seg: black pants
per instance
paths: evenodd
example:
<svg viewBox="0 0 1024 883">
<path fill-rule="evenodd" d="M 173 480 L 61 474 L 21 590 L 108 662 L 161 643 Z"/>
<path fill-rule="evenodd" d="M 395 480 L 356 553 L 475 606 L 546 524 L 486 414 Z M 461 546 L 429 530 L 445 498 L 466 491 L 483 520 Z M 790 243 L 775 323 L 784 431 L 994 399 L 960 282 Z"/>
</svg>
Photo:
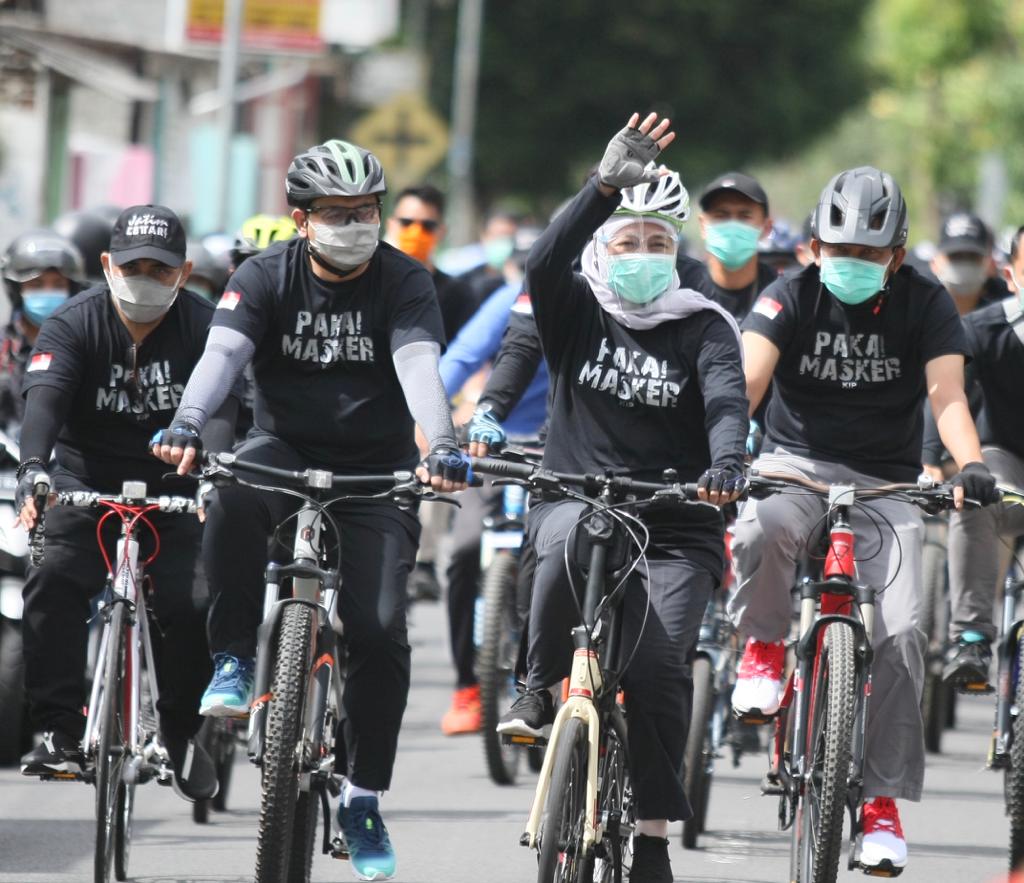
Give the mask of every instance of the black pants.
<svg viewBox="0 0 1024 883">
<path fill-rule="evenodd" d="M 406 630 L 406 581 L 414 562 L 420 527 L 415 515 L 385 501 L 359 501 L 336 505 L 331 511 L 340 527 L 342 560 L 338 612 L 344 628 L 348 667 L 343 699 L 343 723 L 338 740 L 338 766 L 358 786 L 375 790 L 389 789 L 400 728 L 409 690 L 411 653 Z M 211 589 L 210 650 L 249 658 L 256 654 L 256 632 L 262 612 L 267 545 L 273 530 L 300 505 L 293 497 L 235 485 L 217 490 L 210 501 L 203 543 L 203 558 Z M 239 458 L 287 469 L 301 469 L 310 465 L 284 441 L 262 434 L 245 441 L 237 452 Z M 279 549 L 274 556 L 287 561 L 287 553 Z"/>
<path fill-rule="evenodd" d="M 489 485 L 485 487 L 467 489 L 457 497 L 462 507 L 456 511 L 451 531 L 452 541 L 451 556 L 447 571 L 448 593 L 448 612 L 451 648 L 457 676 L 457 687 L 461 688 L 476 685 L 474 633 L 475 607 L 481 575 L 480 548 L 484 517 L 498 513 L 502 499 L 501 489 Z"/>
<path fill-rule="evenodd" d="M 45 561 L 41 567 L 29 569 L 23 594 L 25 603 L 23 623 L 27 691 L 36 728 L 61 731 L 78 738 L 84 734 L 85 720 L 81 710 L 87 701 L 84 679 L 90 612 L 90 599 L 103 589 L 107 572 L 96 539 L 96 525 L 101 513 L 59 507 L 46 514 Z M 153 590 L 146 599 L 151 614 L 150 629 L 157 670 L 161 727 L 166 736 L 187 737 L 195 733 L 202 721 L 198 714 L 199 701 L 211 674 L 205 622 L 207 602 L 206 585 L 198 566 L 201 525 L 194 517 L 149 515 L 160 534 L 161 553 L 146 571 Z M 104 524 L 104 541 L 113 560 L 121 522 L 113 516 Z M 139 530 L 141 559 L 153 550 L 152 535 L 144 527 Z"/>
<path fill-rule="evenodd" d="M 631 772 L 639 819 L 686 820 L 693 814 L 685 795 L 683 762 L 692 706 L 691 662 L 704 612 L 716 579 L 705 567 L 685 557 L 685 551 L 676 549 L 672 558 L 651 558 L 632 577 L 624 598 L 621 646 L 624 661 L 635 651 L 622 682 L 625 693 Z M 537 558 L 529 628 L 528 685 L 532 690 L 553 686 L 570 673 L 573 648 L 569 632 L 581 621 L 564 564 L 565 540 L 585 507 L 580 502 L 541 503 L 529 511 L 528 530 Z M 586 580 L 577 571 L 572 583 L 581 589 Z"/>
</svg>

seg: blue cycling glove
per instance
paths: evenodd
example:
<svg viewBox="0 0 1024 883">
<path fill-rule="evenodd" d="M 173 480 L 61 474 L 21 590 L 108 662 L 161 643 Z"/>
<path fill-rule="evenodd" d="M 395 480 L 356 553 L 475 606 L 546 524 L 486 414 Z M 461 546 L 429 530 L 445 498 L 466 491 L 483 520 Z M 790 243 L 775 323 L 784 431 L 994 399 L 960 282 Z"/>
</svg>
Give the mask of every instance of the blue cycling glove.
<svg viewBox="0 0 1024 883">
<path fill-rule="evenodd" d="M 757 457 L 760 451 L 763 440 L 763 435 L 762 430 L 758 422 L 750 419 L 745 449 L 747 456 L 751 458 Z"/>
<path fill-rule="evenodd" d="M 503 428 L 492 413 L 492 406 L 488 404 L 481 404 L 475 411 L 468 425 L 468 441 L 486 444 L 493 449 L 500 449 L 507 442 L 507 437 Z"/>
</svg>

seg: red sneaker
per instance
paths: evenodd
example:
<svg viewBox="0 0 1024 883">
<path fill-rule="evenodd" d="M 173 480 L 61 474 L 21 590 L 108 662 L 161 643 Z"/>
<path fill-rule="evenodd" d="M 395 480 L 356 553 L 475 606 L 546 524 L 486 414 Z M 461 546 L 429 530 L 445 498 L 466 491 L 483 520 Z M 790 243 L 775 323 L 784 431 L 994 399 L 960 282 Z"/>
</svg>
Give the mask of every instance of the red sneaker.
<svg viewBox="0 0 1024 883">
<path fill-rule="evenodd" d="M 861 820 L 863 836 L 860 863 L 865 870 L 889 872 L 904 868 L 907 863 L 907 846 L 895 801 L 885 797 L 877 797 L 863 804 Z"/>
<path fill-rule="evenodd" d="M 782 641 L 767 643 L 751 639 L 747 642 L 743 657 L 737 670 L 737 679 L 732 696 L 732 705 L 735 714 L 742 717 L 757 712 L 767 717 L 775 714 L 780 706 L 785 658 L 785 647 Z"/>
<path fill-rule="evenodd" d="M 481 726 L 481 711 L 480 688 L 478 684 L 473 686 L 457 689 L 454 694 L 451 706 L 442 719 L 441 726 L 442 732 L 447 736 L 480 732 Z"/>
</svg>

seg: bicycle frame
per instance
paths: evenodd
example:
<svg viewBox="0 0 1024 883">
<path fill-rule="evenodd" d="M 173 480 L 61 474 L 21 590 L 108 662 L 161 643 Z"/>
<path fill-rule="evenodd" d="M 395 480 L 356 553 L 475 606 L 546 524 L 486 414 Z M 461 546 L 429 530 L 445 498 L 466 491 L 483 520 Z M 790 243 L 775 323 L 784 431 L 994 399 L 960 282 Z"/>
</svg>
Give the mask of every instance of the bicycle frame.
<svg viewBox="0 0 1024 883">
<path fill-rule="evenodd" d="M 125 737 L 131 758 L 125 770 L 125 781 L 130 784 L 139 781 L 144 765 L 150 762 L 160 749 L 160 745 L 148 741 L 142 725 L 142 686 L 138 677 L 140 662 L 144 660 L 151 705 L 155 715 L 159 696 L 147 612 L 143 595 L 139 590 L 144 576 L 144 566 L 139 560 L 139 544 L 136 524 L 138 516 L 129 522 L 122 514 L 121 534 L 116 547 L 116 571 L 108 576 L 108 586 L 114 597 L 100 609 L 106 611 L 97 660 L 96 675 L 93 681 L 83 741 L 87 754 L 97 750 L 99 733 L 97 717 L 101 706 L 100 699 L 104 686 L 100 676 L 111 642 L 109 611 L 116 604 L 126 605 L 128 627 L 125 670 L 126 731 Z M 126 482 L 124 497 L 145 497 L 145 487 L 131 487 Z M 165 767 L 160 774 L 162 779 L 170 776 Z"/>
<path fill-rule="evenodd" d="M 1010 765 L 1010 751 L 1013 740 L 1013 726 L 1015 717 L 1022 711 L 1015 708 L 1016 685 L 1022 673 L 1013 671 L 1024 626 L 1024 618 L 1017 618 L 1017 606 L 1021 593 L 1024 589 L 1024 581 L 1016 579 L 1011 575 L 1005 581 L 1001 621 L 997 649 L 998 656 L 997 699 L 992 743 L 987 763 L 989 769 L 1007 769 Z"/>
<path fill-rule="evenodd" d="M 840 622 L 850 626 L 855 636 L 856 694 L 851 770 L 848 782 L 847 808 L 851 821 L 851 838 L 855 839 L 858 829 L 856 808 L 860 805 L 863 789 L 863 772 L 867 700 L 871 692 L 871 641 L 875 612 L 875 589 L 857 583 L 854 553 L 854 535 L 850 525 L 850 510 L 854 503 L 855 488 L 837 485 L 830 488 L 828 533 L 829 545 L 821 580 L 803 579 L 800 584 L 800 631 L 796 648 L 797 666 L 786 684 L 781 713 L 776 721 L 775 758 L 783 790 L 780 806 L 780 828 L 784 830 L 793 825 L 797 803 L 809 782 L 812 769 L 808 762 L 810 713 L 812 708 L 820 654 L 826 628 L 831 623 Z M 782 759 L 789 715 L 794 716 L 788 768 Z M 850 850 L 850 868 L 856 867 Z M 849 607 L 850 614 L 839 612 Z"/>
<path fill-rule="evenodd" d="M 586 521 L 588 538 L 591 543 L 589 567 L 583 605 L 584 623 L 573 629 L 574 652 L 569 681 L 568 697 L 555 717 L 525 831 L 520 840 L 521 845 L 535 848 L 550 784 L 559 739 L 566 722 L 574 717 L 582 720 L 588 728 L 588 755 L 586 795 L 587 810 L 583 832 L 582 844 L 585 854 L 603 839 L 605 825 L 598 813 L 598 772 L 602 719 L 599 702 L 609 699 L 603 692 L 604 680 L 601 658 L 616 660 L 621 627 L 620 604 L 613 605 L 608 615 L 607 637 L 598 636 L 591 642 L 595 627 L 595 612 L 604 592 L 608 551 L 616 534 L 610 518 L 595 510 Z M 607 489 L 602 495 L 602 502 L 612 502 Z M 605 652 L 600 653 L 602 642 Z"/>
</svg>

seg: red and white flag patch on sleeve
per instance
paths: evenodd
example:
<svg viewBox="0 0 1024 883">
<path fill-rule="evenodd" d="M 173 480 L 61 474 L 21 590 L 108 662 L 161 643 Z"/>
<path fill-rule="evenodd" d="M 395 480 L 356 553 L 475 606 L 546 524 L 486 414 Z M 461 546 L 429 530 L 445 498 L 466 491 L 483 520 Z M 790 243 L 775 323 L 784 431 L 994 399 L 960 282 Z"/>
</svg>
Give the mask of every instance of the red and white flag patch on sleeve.
<svg viewBox="0 0 1024 883">
<path fill-rule="evenodd" d="M 517 296 L 517 297 L 511 309 L 514 312 L 527 315 L 532 315 L 533 311 L 530 296 L 525 290 Z"/>
<path fill-rule="evenodd" d="M 41 371 L 45 371 L 49 369 L 53 357 L 53 353 L 44 353 L 40 352 L 32 356 L 27 370 L 28 372 Z"/>
<path fill-rule="evenodd" d="M 761 296 L 752 311 L 764 316 L 773 321 L 783 309 L 782 304 L 775 300 L 769 297 Z"/>
<path fill-rule="evenodd" d="M 234 290 L 227 290 L 222 295 L 217 305 L 216 309 L 223 309 L 234 310 L 240 302 L 242 296 L 241 292 Z"/>
</svg>

